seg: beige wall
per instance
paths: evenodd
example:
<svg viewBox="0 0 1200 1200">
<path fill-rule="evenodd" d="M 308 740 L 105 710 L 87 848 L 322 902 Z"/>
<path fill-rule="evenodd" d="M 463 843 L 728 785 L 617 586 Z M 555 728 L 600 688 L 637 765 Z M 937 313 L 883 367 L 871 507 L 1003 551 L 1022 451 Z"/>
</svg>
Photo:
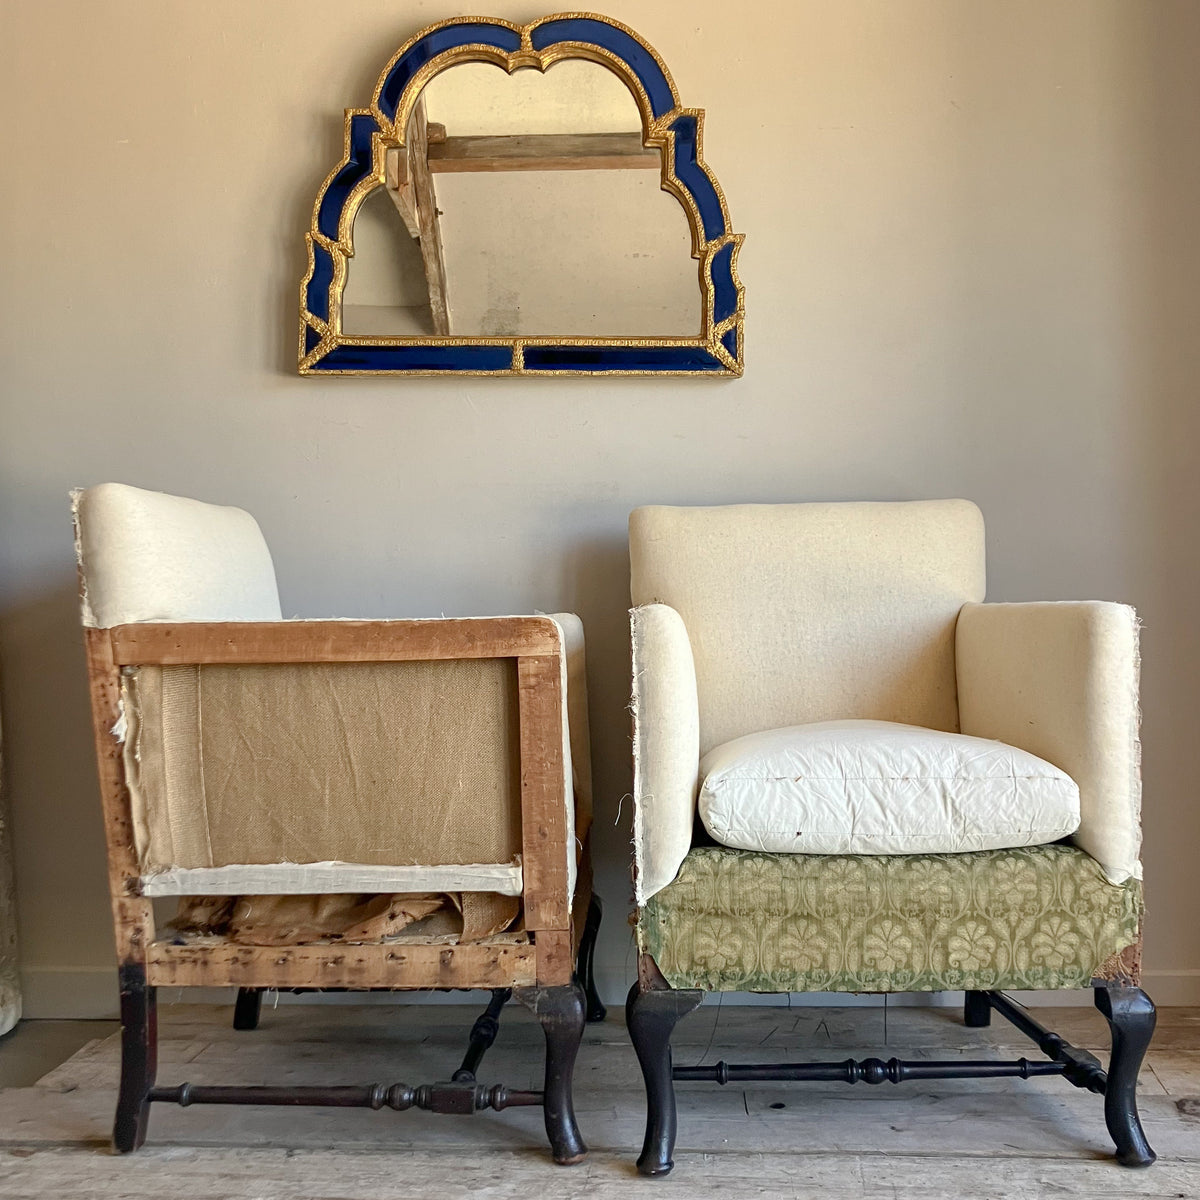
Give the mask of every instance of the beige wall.
<svg viewBox="0 0 1200 1200">
<path fill-rule="evenodd" d="M 274 547 L 286 610 L 307 615 L 418 615 L 575 608 L 588 625 L 601 885 L 610 907 L 600 962 L 612 995 L 627 972 L 628 753 L 625 514 L 637 502 L 972 496 L 987 514 L 993 599 L 1108 597 L 1134 602 L 1143 612 L 1149 983 L 1162 1001 L 1200 1000 L 1200 933 L 1193 882 L 1200 830 L 1195 792 L 1199 485 L 1192 470 L 1198 429 L 1200 214 L 1200 8 L 1186 0 L 719 3 L 714 0 L 610 0 L 606 11 L 636 26 L 667 58 L 685 103 L 707 107 L 707 152 L 747 241 L 740 263 L 748 295 L 746 374 L 740 381 L 299 379 L 295 373 L 295 305 L 311 198 L 341 149 L 341 108 L 367 102 L 378 69 L 417 25 L 456 13 L 455 3 L 88 1 L 5 5 L 0 221 L 6 256 L 0 316 L 3 716 L 29 1010 L 77 1012 L 110 993 L 112 951 L 73 582 L 65 489 L 110 478 L 249 507 Z M 498 0 L 482 7 L 521 20 L 542 10 Z"/>
</svg>

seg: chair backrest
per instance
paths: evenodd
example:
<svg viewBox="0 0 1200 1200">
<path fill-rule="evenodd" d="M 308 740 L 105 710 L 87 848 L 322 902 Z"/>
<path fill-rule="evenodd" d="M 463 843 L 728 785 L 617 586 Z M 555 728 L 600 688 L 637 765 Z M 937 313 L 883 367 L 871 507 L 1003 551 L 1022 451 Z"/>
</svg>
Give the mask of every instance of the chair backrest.
<svg viewBox="0 0 1200 1200">
<path fill-rule="evenodd" d="M 962 604 L 983 599 L 985 584 L 984 529 L 979 508 L 966 500 L 885 503 L 821 503 L 711 507 L 642 507 L 630 517 L 631 593 L 635 605 L 659 602 L 675 608 L 685 621 L 695 662 L 700 718 L 700 752 L 752 731 L 838 718 L 889 720 L 957 732 L 958 726 L 953 630 Z"/>
<path fill-rule="evenodd" d="M 76 547 L 83 581 L 82 612 L 84 626 L 104 628 L 145 621 L 252 621 L 281 619 L 281 611 L 272 559 L 258 524 L 250 514 L 238 508 L 213 505 L 115 483 L 106 483 L 73 493 L 76 524 Z"/>
</svg>

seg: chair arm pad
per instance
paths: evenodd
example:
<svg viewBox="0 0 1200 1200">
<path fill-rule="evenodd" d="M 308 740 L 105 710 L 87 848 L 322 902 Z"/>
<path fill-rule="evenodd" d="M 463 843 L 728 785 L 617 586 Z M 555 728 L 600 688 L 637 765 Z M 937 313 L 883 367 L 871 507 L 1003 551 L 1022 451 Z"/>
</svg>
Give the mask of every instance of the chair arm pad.
<svg viewBox="0 0 1200 1200">
<path fill-rule="evenodd" d="M 680 613 L 665 604 L 651 604 L 631 609 L 633 688 L 635 901 L 640 904 L 671 882 L 691 847 L 699 761 L 699 717 L 695 670 L 689 638 Z"/>
<path fill-rule="evenodd" d="M 1139 679 L 1138 620 L 1132 607 L 1106 602 L 1059 602 L 1055 603 L 967 603 L 960 612 L 956 632 L 956 663 L 961 732 L 996 739 L 1036 754 L 1069 773 L 1080 789 L 1081 824 L 1073 840 L 1100 863 L 1114 884 L 1140 874 L 1140 808 L 1141 804 L 1138 683 Z"/>
<path fill-rule="evenodd" d="M 565 703 L 568 726 L 567 750 L 570 757 L 574 798 L 574 837 L 579 849 L 586 840 L 592 823 L 593 801 L 584 627 L 580 618 L 576 614 L 562 612 L 550 614 L 562 631 L 563 654 L 566 670 L 566 688 Z"/>
</svg>

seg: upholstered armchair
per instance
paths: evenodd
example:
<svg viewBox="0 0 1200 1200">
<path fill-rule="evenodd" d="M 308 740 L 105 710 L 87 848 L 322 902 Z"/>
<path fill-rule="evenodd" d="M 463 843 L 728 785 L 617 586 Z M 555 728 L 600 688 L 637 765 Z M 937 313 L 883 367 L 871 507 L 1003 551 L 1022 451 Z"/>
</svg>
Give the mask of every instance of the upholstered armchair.
<svg viewBox="0 0 1200 1200">
<path fill-rule="evenodd" d="M 578 1162 L 586 1152 L 571 1107 L 571 1076 L 588 1005 L 594 1018 L 604 1010 L 573 978 L 577 954 L 588 978 L 599 908 L 592 902 L 588 853 L 590 776 L 582 627 L 574 615 L 412 620 L 283 620 L 270 554 L 255 519 L 241 510 L 105 483 L 74 495 L 83 615 L 119 965 L 123 1044 L 114 1144 L 122 1152 L 142 1144 L 150 1102 L 356 1105 L 455 1113 L 541 1103 L 555 1161 Z M 238 987 L 236 1028 L 257 1025 L 262 990 L 491 989 L 493 1001 L 474 1029 L 462 1067 L 441 1082 L 353 1087 L 157 1087 L 155 989 L 162 986 Z M 544 1092 L 479 1084 L 475 1074 L 510 994 L 531 1008 L 542 1024 L 547 1046 Z M 154 900 L 183 897 L 178 917 L 164 929 L 155 924 Z"/>
<path fill-rule="evenodd" d="M 631 516 L 635 891 L 639 972 L 628 1001 L 628 1025 L 645 1077 L 649 1115 L 639 1169 L 648 1176 L 669 1172 L 676 1135 L 673 1080 L 812 1079 L 881 1082 L 912 1078 L 1057 1074 L 1103 1096 L 1107 1124 L 1123 1165 L 1148 1165 L 1154 1158 L 1139 1123 L 1134 1095 L 1139 1066 L 1154 1027 L 1154 1006 L 1139 988 L 1141 932 L 1138 629 L 1133 609 L 1112 603 L 984 603 L 984 522 L 973 503 L 957 501 L 640 508 Z M 963 989 L 967 1024 L 986 1025 L 993 1010 L 1013 1021 L 1046 1054 L 1045 1062 L 906 1063 L 901 1060 L 672 1068 L 670 1030 L 711 991 L 930 992 Z M 1003 989 L 1072 989 L 1089 986 L 1113 1033 L 1109 1067 L 1040 1026 Z"/>
</svg>

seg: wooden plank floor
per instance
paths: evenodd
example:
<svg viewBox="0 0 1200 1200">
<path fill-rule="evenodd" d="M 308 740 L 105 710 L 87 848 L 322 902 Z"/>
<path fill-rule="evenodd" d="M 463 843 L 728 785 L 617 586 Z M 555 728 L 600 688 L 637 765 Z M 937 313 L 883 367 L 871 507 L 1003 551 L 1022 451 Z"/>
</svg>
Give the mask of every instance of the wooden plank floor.
<svg viewBox="0 0 1200 1200">
<path fill-rule="evenodd" d="M 833 1084 L 679 1085 L 680 1132 L 674 1174 L 666 1180 L 640 1180 L 632 1169 L 645 1119 L 640 1076 L 618 1012 L 588 1030 L 576 1075 L 576 1107 L 592 1155 L 580 1168 L 556 1168 L 545 1153 L 539 1109 L 518 1109 L 466 1118 L 359 1110 L 153 1106 L 147 1148 L 129 1157 L 112 1156 L 107 1144 L 118 1064 L 117 1038 L 96 1039 L 31 1087 L 0 1090 L 0 1198 L 247 1200 L 413 1200 L 424 1197 L 598 1198 L 626 1196 L 821 1197 L 825 1200 L 971 1200 L 1055 1197 L 1200 1197 L 1200 1009 L 1165 1009 L 1141 1082 L 1142 1117 L 1160 1161 L 1147 1171 L 1128 1171 L 1113 1164 L 1099 1099 L 1054 1079 L 855 1085 Z M 234 1033 L 229 1008 L 161 1005 L 160 1083 L 421 1083 L 447 1078 L 458 1063 L 475 1010 L 457 1007 L 289 1005 L 265 1009 L 259 1031 Z M 988 1030 L 967 1030 L 955 1009 L 895 1008 L 884 1010 L 706 1006 L 680 1024 L 675 1041 L 677 1062 L 778 1061 L 790 1058 L 1036 1056 L 1036 1051 L 997 1016 Z M 541 1032 L 527 1011 L 512 1007 L 480 1074 L 481 1082 L 540 1087 Z M 1038 1016 L 1078 1045 L 1104 1051 L 1108 1030 L 1093 1009 L 1059 1009 Z"/>
</svg>

